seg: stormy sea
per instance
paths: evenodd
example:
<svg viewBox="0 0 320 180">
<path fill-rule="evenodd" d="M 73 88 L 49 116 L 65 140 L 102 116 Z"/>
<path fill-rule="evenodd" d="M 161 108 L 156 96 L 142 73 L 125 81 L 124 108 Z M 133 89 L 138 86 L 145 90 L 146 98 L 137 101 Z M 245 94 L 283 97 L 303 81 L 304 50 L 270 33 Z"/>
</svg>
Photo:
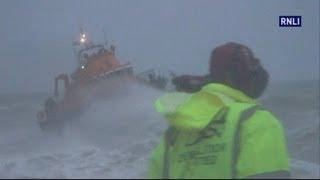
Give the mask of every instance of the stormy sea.
<svg viewBox="0 0 320 180">
<path fill-rule="evenodd" d="M 165 93 L 154 88 L 131 84 L 123 95 L 106 100 L 93 105 L 75 122 L 68 124 L 62 135 L 55 135 L 42 132 L 37 123 L 36 116 L 37 111 L 42 107 L 44 101 L 49 95 L 48 93 L 6 94 L 0 94 L 0 178 L 145 178 L 149 154 L 158 142 L 159 138 L 166 128 L 165 120 L 156 112 L 153 106 L 154 100 Z M 319 167 L 319 151 L 320 147 L 319 124 L 319 81 L 288 81 L 271 84 L 261 99 L 262 104 L 281 120 L 286 131 L 288 147 L 291 157 L 292 177 L 297 178 L 320 178 Z"/>
</svg>

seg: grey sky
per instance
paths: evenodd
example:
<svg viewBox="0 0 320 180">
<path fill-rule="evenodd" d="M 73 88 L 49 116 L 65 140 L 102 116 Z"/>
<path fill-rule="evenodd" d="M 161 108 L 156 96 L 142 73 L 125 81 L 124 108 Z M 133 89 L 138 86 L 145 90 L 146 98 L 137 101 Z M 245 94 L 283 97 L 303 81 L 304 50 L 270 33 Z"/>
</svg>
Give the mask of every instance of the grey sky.
<svg viewBox="0 0 320 180">
<path fill-rule="evenodd" d="M 178 73 L 185 73 L 202 74 L 206 73 L 209 55 L 212 49 L 218 45 L 230 41 L 243 43 L 251 47 L 270 73 L 272 81 L 299 79 L 314 79 L 319 78 L 319 0 L 299 1 L 280 1 L 276 0 L 262 1 L 216 1 L 194 0 L 190 1 L 144 0 L 34 0 L 0 0 L 0 92 L 18 92 L 51 91 L 53 87 L 53 78 L 60 73 L 71 73 L 76 66 L 72 49 L 72 42 L 78 35 L 80 26 L 84 26 L 93 41 L 103 41 L 103 29 L 105 29 L 107 38 L 116 42 L 120 59 L 124 62 L 130 61 L 133 65 L 136 73 L 154 67 L 164 71 L 172 70 Z M 278 28 L 278 15 L 301 15 L 303 25 L 299 28 Z"/>
</svg>

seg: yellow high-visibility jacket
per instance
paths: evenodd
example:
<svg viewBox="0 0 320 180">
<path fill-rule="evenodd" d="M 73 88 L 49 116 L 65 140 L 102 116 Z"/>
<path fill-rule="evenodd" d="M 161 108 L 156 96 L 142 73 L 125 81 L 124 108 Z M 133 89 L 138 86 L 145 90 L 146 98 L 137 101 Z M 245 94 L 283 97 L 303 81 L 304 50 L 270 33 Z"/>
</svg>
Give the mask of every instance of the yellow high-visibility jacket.
<svg viewBox="0 0 320 180">
<path fill-rule="evenodd" d="M 177 92 L 167 94 L 156 101 L 155 104 L 157 110 L 164 115 L 170 127 L 162 138 L 159 144 L 151 155 L 148 173 L 149 178 L 224 178 L 244 178 L 260 174 L 285 171 L 290 172 L 289 159 L 286 147 L 286 142 L 282 126 L 279 120 L 274 117 L 269 111 L 262 109 L 260 105 L 254 100 L 237 90 L 221 84 L 208 84 L 198 92 L 191 94 Z"/>
</svg>

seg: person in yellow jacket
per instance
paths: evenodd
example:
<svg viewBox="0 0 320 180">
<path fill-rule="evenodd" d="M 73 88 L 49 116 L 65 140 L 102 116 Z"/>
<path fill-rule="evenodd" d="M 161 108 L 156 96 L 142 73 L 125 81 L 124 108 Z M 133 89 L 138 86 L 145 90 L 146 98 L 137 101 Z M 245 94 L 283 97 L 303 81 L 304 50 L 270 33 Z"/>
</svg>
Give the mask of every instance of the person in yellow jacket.
<svg viewBox="0 0 320 180">
<path fill-rule="evenodd" d="M 173 79 L 173 83 L 178 91 L 166 94 L 155 101 L 156 110 L 165 116 L 169 126 L 159 144 L 151 154 L 148 174 L 148 178 L 165 179 L 171 178 L 178 179 L 188 178 L 199 179 L 205 178 L 216 179 L 255 178 L 290 178 L 290 164 L 282 125 L 274 115 L 262 107 L 257 100 L 263 93 L 268 83 L 269 75 L 250 49 L 242 44 L 230 42 L 222 45 L 214 49 L 210 57 L 209 74 L 203 77 L 186 75 L 180 76 Z"/>
</svg>

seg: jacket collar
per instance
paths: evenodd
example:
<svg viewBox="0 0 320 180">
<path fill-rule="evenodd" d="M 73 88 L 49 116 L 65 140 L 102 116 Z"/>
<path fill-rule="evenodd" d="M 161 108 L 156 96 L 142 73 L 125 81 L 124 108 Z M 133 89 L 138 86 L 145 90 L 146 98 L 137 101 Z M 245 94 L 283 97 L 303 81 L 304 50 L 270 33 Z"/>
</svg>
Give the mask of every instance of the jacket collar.
<svg viewBox="0 0 320 180">
<path fill-rule="evenodd" d="M 227 86 L 222 84 L 217 84 L 213 83 L 205 86 L 199 91 L 192 94 L 176 92 L 167 94 L 160 98 L 155 102 L 155 106 L 158 112 L 164 115 L 166 119 L 170 125 L 179 129 L 189 131 L 198 131 L 204 128 L 221 109 L 235 102 L 239 102 L 252 104 L 256 104 L 256 100 L 249 97 L 240 91 Z"/>
<path fill-rule="evenodd" d="M 240 91 L 232 88 L 228 86 L 222 84 L 214 83 L 210 83 L 202 88 L 201 91 L 216 94 L 220 94 L 226 96 L 231 99 L 235 101 L 247 103 L 257 103 L 257 101 L 255 99 L 251 98 Z"/>
</svg>

